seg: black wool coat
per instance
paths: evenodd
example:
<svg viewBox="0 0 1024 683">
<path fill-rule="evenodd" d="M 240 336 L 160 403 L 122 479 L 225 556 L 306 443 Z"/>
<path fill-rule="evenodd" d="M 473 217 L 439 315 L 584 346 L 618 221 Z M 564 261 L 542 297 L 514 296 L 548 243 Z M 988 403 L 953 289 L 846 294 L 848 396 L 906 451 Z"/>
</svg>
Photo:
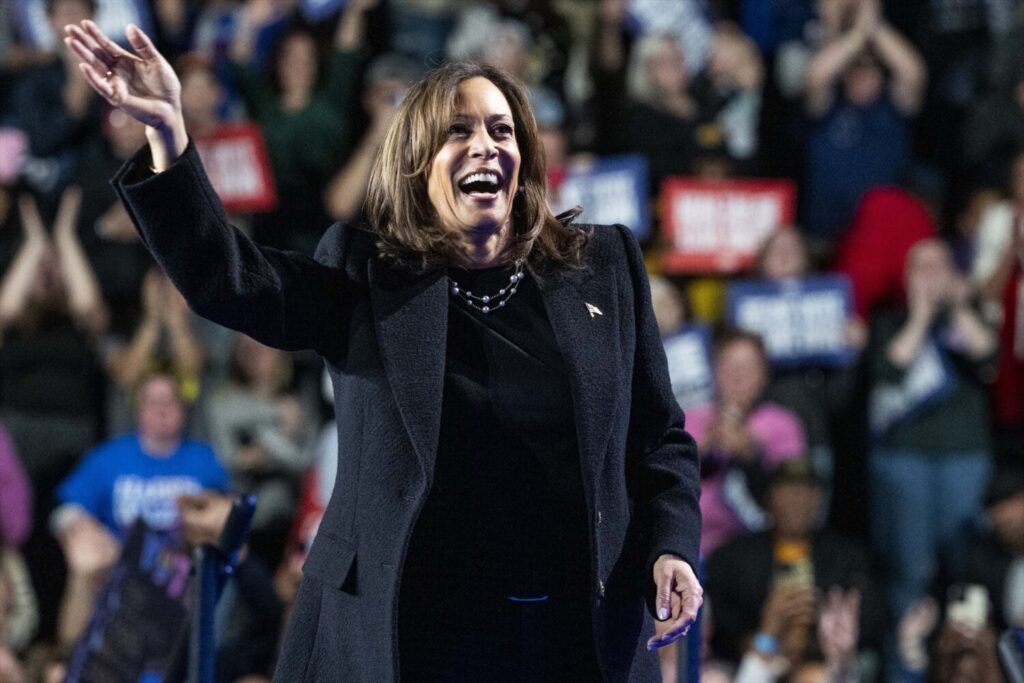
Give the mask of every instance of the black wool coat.
<svg viewBox="0 0 1024 683">
<path fill-rule="evenodd" d="M 372 232 L 336 224 L 326 232 L 313 257 L 260 247 L 232 228 L 192 145 L 163 174 L 150 173 L 148 147 L 124 165 L 112 181 L 148 248 L 197 314 L 282 350 L 315 349 L 324 359 L 333 381 L 339 444 L 338 472 L 334 491 L 308 559 L 275 676 L 280 681 L 390 682 L 398 678 L 397 622 L 399 582 L 408 541 L 431 485 L 440 427 L 449 295 L 444 269 L 418 273 L 378 258 Z M 626 227 L 595 226 L 582 270 L 556 270 L 540 282 L 545 307 L 567 367 L 572 392 L 590 534 L 593 629 L 596 649 L 606 681 L 658 681 L 657 658 L 643 647 L 653 628 L 649 607 L 655 591 L 650 569 L 659 554 L 672 551 L 696 566 L 700 530 L 698 461 L 694 441 L 684 430 L 684 417 L 673 397 L 638 243 Z"/>
</svg>

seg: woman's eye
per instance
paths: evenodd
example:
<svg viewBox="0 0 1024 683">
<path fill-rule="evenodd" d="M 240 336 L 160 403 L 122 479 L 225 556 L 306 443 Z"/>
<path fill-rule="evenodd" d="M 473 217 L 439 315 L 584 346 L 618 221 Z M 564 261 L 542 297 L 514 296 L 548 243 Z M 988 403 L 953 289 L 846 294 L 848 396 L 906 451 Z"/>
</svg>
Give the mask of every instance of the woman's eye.
<svg viewBox="0 0 1024 683">
<path fill-rule="evenodd" d="M 459 136 L 463 135 L 468 134 L 468 127 L 463 124 L 452 124 L 448 129 L 448 136 Z"/>
<path fill-rule="evenodd" d="M 513 134 L 513 130 L 511 126 L 505 124 L 501 124 L 494 127 L 494 133 L 496 136 L 505 137 L 511 136 Z"/>
</svg>

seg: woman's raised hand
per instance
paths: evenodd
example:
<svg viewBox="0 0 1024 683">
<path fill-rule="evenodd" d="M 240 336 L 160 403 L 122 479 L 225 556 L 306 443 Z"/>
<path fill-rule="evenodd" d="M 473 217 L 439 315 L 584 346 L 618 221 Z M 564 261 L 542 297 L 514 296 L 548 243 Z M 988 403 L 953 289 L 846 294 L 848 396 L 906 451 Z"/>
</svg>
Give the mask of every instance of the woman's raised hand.
<svg viewBox="0 0 1024 683">
<path fill-rule="evenodd" d="M 147 126 L 146 133 L 152 148 L 154 167 L 160 172 L 184 151 L 187 141 L 180 100 L 181 84 L 172 67 L 156 49 L 148 36 L 134 24 L 127 25 L 126 34 L 134 53 L 123 48 L 111 39 L 92 21 L 86 19 L 80 23 L 65 26 L 65 44 L 80 59 L 79 68 L 90 85 L 107 101 Z"/>
</svg>

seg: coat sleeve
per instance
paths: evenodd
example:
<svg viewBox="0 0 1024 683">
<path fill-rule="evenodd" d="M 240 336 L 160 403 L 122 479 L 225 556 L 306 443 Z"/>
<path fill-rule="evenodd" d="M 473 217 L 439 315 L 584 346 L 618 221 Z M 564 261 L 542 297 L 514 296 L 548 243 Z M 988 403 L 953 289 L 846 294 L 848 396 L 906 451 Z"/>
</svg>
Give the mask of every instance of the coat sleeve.
<svg viewBox="0 0 1024 683">
<path fill-rule="evenodd" d="M 672 392 L 665 355 L 653 311 L 648 280 L 639 246 L 630 230 L 616 225 L 625 244 L 633 287 L 636 336 L 628 443 L 628 473 L 633 494 L 635 510 L 641 524 L 645 541 L 644 549 L 648 573 L 659 556 L 666 553 L 678 555 L 697 571 L 701 528 L 699 462 L 695 441 L 685 430 L 685 417 Z"/>
<path fill-rule="evenodd" d="M 194 144 L 190 141 L 184 153 L 159 175 L 151 173 L 149 146 L 143 148 L 117 172 L 112 182 L 142 238 L 143 242 L 196 313 L 214 322 L 246 334 L 267 345 L 286 350 L 337 348 L 344 336 L 350 285 L 343 272 L 349 232 L 335 224 L 322 239 L 315 259 L 301 254 L 259 246 L 228 223 L 226 212 L 207 177 Z"/>
</svg>

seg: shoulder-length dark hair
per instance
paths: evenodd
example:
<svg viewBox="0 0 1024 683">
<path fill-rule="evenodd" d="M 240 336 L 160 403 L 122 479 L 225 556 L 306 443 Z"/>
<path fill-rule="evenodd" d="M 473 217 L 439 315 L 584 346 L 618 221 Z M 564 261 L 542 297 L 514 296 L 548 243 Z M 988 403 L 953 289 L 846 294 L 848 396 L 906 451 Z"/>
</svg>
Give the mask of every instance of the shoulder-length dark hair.
<svg viewBox="0 0 1024 683">
<path fill-rule="evenodd" d="M 511 214 L 514 236 L 503 258 L 509 261 L 539 252 L 549 263 L 578 268 L 590 233 L 570 223 L 579 212 L 573 211 L 556 218 L 547 205 L 545 164 L 542 147 L 526 88 L 513 77 L 498 69 L 478 63 L 456 62 L 446 64 L 432 71 L 411 89 L 398 109 L 370 175 L 365 208 L 370 226 L 379 234 L 378 248 L 383 256 L 424 270 L 449 263 L 463 248 L 462 236 L 443 225 L 428 196 L 428 178 L 434 158 L 444 143 L 455 112 L 457 86 L 462 82 L 475 77 L 485 77 L 502 92 L 510 107 L 521 161 L 518 193 L 514 196 Z"/>
</svg>

